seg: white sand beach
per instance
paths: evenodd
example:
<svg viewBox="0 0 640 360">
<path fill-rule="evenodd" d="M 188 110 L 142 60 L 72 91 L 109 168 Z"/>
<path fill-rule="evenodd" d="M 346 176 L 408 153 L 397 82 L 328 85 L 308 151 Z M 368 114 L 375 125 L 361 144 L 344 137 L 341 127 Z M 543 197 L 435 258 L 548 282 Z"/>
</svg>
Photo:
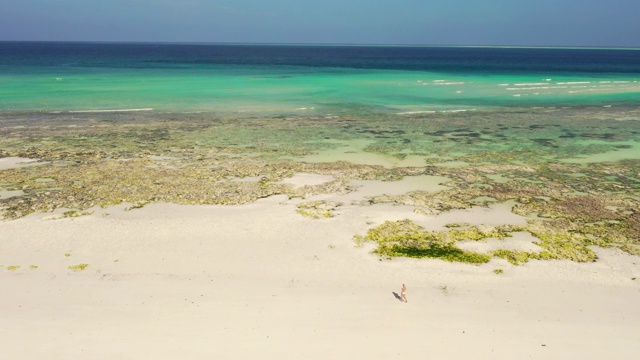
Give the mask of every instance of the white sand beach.
<svg viewBox="0 0 640 360">
<path fill-rule="evenodd" d="M 433 217 L 414 213 L 410 207 L 385 205 L 362 206 L 352 203 L 356 193 L 346 195 L 334 218 L 310 219 L 295 212 L 298 200 L 277 196 L 240 206 L 182 206 L 170 204 L 153 204 L 125 212 L 126 205 L 95 210 L 91 215 L 55 219 L 49 214 L 34 214 L 16 220 L 0 222 L 0 261 L 2 358 L 11 359 L 332 359 L 636 359 L 640 357 L 640 259 L 617 250 L 596 250 L 600 259 L 595 263 L 533 260 L 519 267 L 498 259 L 480 266 L 429 259 L 402 259 L 384 260 L 371 253 L 371 245 L 356 247 L 352 237 L 386 220 L 411 218 L 428 228 L 439 228 L 446 221 L 488 222 L 492 219 L 516 223 L 523 220 L 511 213 L 506 220 L 504 206 L 452 212 Z M 395 297 L 404 282 L 408 286 L 407 304 Z M 72 271 L 69 266 L 88 264 L 84 270 Z M 315 182 L 307 174 L 301 183 Z"/>
</svg>

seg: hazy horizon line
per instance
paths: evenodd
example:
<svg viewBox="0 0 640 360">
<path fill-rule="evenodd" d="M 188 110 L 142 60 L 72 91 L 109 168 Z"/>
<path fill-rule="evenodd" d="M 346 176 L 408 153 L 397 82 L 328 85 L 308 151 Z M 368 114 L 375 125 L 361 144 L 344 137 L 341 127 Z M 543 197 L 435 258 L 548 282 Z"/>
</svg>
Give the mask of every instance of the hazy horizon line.
<svg viewBox="0 0 640 360">
<path fill-rule="evenodd" d="M 249 46 L 253 45 L 264 46 L 342 46 L 346 47 L 350 46 L 357 47 L 406 47 L 461 48 L 527 48 L 550 49 L 609 49 L 632 50 L 640 50 L 640 47 L 628 46 L 597 46 L 575 45 L 495 45 L 489 44 L 485 45 L 453 44 L 430 44 L 408 43 L 388 44 L 390 43 L 333 43 L 311 42 L 307 43 L 299 42 L 226 42 L 182 41 L 132 41 L 110 40 L 6 40 L 0 39 L 0 42 L 9 43 L 75 43 L 98 44 L 155 44 L 178 45 L 226 45 Z"/>
</svg>

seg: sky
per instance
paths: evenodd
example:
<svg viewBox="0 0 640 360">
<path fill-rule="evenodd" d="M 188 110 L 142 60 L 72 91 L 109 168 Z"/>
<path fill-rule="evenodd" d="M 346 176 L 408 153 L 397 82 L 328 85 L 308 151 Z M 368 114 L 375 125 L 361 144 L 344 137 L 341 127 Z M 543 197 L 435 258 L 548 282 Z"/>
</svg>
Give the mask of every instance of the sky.
<svg viewBox="0 0 640 360">
<path fill-rule="evenodd" d="M 0 0 L 0 41 L 83 41 L 279 43 L 382 44 L 571 46 L 640 47 L 640 0 L 163 0 Z"/>
</svg>

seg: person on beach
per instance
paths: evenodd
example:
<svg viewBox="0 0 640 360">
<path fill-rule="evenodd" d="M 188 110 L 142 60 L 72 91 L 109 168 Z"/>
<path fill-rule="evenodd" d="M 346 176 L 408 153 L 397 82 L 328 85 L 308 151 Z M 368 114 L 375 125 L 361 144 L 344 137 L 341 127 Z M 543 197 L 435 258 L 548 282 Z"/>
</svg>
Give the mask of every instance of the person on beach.
<svg viewBox="0 0 640 360">
<path fill-rule="evenodd" d="M 401 294 L 401 299 L 406 303 L 407 303 L 406 292 L 407 294 L 407 289 L 405 284 L 402 285 Z"/>
</svg>

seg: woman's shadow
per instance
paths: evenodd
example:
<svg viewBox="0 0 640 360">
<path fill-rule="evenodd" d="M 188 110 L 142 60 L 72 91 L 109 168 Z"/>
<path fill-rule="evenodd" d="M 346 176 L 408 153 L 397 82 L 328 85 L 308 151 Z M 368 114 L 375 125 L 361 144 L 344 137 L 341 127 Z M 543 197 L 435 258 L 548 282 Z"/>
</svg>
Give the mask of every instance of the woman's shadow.
<svg viewBox="0 0 640 360">
<path fill-rule="evenodd" d="M 392 293 L 396 299 L 397 299 L 402 302 L 404 302 L 404 301 L 401 296 L 396 293 L 397 292 L 392 292 Z"/>
</svg>

